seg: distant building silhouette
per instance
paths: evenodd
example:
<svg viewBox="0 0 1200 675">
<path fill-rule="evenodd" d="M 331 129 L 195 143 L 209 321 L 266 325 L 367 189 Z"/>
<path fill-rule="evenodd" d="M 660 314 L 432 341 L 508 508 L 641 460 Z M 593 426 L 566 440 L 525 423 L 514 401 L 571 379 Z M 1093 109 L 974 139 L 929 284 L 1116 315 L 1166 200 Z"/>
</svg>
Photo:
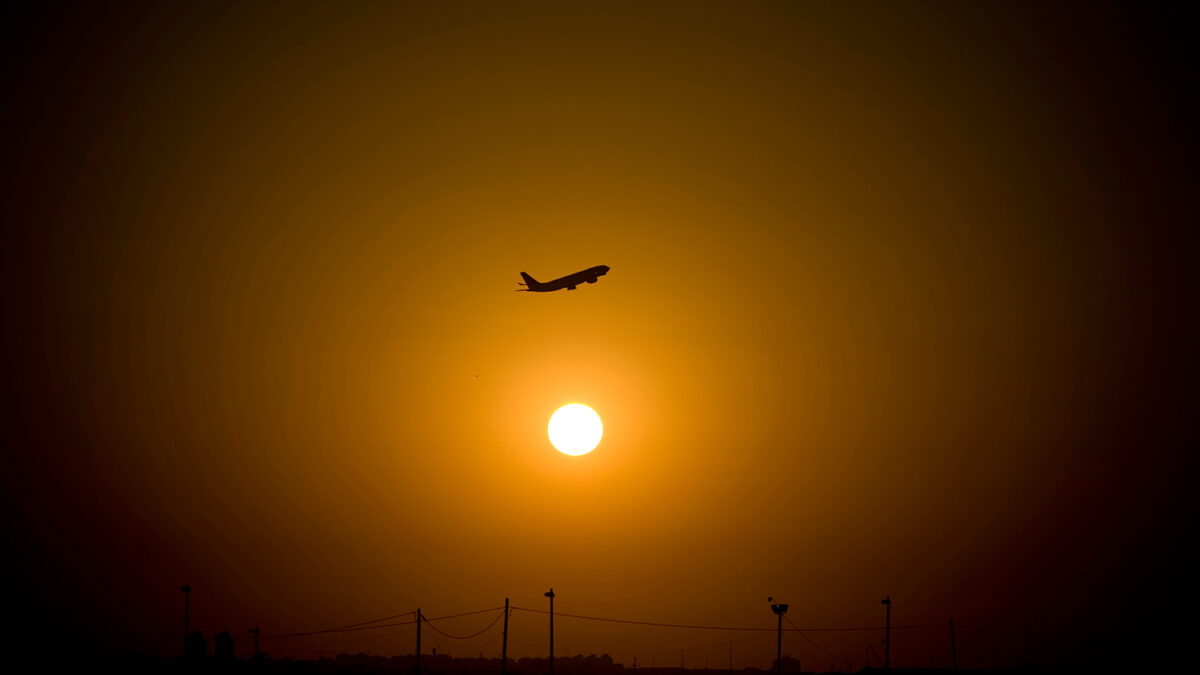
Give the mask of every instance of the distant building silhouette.
<svg viewBox="0 0 1200 675">
<path fill-rule="evenodd" d="M 228 630 L 217 633 L 214 637 L 214 657 L 219 660 L 232 660 L 235 658 L 234 643 L 234 639 Z"/>
<path fill-rule="evenodd" d="M 188 634 L 187 640 L 185 646 L 184 658 L 187 660 L 203 660 L 207 655 L 207 642 L 202 631 L 194 631 Z"/>
<path fill-rule="evenodd" d="M 771 670 L 776 671 L 782 670 L 783 673 L 802 673 L 802 664 L 800 660 L 783 654 L 781 662 L 773 659 L 771 665 Z"/>
</svg>

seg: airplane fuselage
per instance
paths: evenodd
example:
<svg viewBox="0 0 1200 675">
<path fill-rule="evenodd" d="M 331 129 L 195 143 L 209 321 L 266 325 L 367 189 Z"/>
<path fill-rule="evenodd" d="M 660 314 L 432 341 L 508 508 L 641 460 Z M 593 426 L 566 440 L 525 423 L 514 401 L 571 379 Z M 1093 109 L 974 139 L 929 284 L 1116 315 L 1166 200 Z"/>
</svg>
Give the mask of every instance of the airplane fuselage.
<svg viewBox="0 0 1200 675">
<path fill-rule="evenodd" d="M 575 290 L 577 286 L 583 283 L 596 283 L 599 277 L 607 274 L 610 268 L 606 265 L 599 265 L 547 282 L 539 282 L 529 275 L 523 272 L 521 274 L 525 281 L 526 290 L 533 292 L 549 292 L 564 289 Z"/>
</svg>

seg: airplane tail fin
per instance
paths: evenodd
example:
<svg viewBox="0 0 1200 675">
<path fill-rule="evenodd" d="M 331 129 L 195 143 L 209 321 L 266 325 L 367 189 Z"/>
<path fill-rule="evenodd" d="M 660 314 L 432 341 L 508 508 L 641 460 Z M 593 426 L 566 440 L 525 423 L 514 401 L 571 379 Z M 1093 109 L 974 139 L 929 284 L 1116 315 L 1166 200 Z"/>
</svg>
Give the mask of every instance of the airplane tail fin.
<svg viewBox="0 0 1200 675">
<path fill-rule="evenodd" d="M 531 276 L 524 272 L 520 273 L 524 281 L 526 286 L 532 288 L 538 286 L 539 282 Z"/>
</svg>

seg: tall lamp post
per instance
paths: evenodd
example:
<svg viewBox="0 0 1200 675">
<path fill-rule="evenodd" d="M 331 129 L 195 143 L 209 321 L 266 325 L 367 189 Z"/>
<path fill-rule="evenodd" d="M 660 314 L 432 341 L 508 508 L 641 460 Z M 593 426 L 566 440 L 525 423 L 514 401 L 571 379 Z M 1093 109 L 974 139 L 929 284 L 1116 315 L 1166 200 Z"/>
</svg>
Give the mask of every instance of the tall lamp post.
<svg viewBox="0 0 1200 675">
<path fill-rule="evenodd" d="M 417 608 L 416 613 L 416 649 L 414 670 L 416 675 L 420 675 L 421 665 L 421 626 L 423 617 L 420 608 Z"/>
<path fill-rule="evenodd" d="M 501 675 L 507 675 L 507 650 L 508 630 L 509 616 L 510 612 L 509 605 L 509 598 L 505 597 L 504 617 L 502 643 Z"/>
<path fill-rule="evenodd" d="M 892 604 L 890 596 L 886 596 L 880 603 L 886 606 L 885 615 L 885 638 L 884 642 L 885 650 L 885 658 L 884 665 L 885 669 L 890 669 L 890 608 Z"/>
<path fill-rule="evenodd" d="M 778 620 L 777 637 L 777 674 L 782 675 L 782 620 L 784 615 L 788 609 L 788 604 L 780 603 L 776 603 L 770 596 L 767 601 L 770 602 L 773 613 L 777 615 Z"/>
<path fill-rule="evenodd" d="M 549 645 L 549 675 L 553 675 L 554 669 L 554 617 L 553 613 L 555 593 L 552 588 L 543 595 L 549 599 L 549 612 L 550 622 Z"/>
<path fill-rule="evenodd" d="M 184 655 L 187 656 L 187 643 L 190 630 L 189 618 L 190 604 L 190 595 L 191 589 L 190 585 L 185 584 L 181 589 L 185 596 L 184 627 Z"/>
</svg>

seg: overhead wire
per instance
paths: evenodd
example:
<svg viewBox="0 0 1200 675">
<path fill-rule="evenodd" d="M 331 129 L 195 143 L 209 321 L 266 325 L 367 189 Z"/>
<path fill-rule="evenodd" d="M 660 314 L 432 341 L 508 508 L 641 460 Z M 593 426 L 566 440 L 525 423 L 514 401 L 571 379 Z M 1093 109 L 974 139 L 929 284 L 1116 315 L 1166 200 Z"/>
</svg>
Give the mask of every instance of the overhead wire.
<svg viewBox="0 0 1200 675">
<path fill-rule="evenodd" d="M 434 617 L 421 616 L 419 620 L 430 625 L 430 638 L 441 649 L 437 635 L 456 640 L 469 640 L 490 631 L 504 615 L 503 606 L 489 608 Z M 416 610 L 370 620 L 311 631 L 262 635 L 263 640 L 274 640 L 358 631 L 369 631 L 417 624 Z M 556 616 L 579 620 L 631 625 L 694 630 L 748 632 L 762 634 L 774 632 L 779 628 L 674 623 L 605 617 L 559 612 L 553 612 Z M 817 627 L 801 627 L 785 616 L 790 627 L 781 629 L 785 632 L 796 632 L 815 648 L 839 661 L 851 664 L 851 660 L 830 651 L 806 634 L 812 632 L 884 631 L 885 626 Z M 435 626 L 435 622 L 482 614 L 497 612 L 496 616 L 480 630 L 464 635 L 453 634 Z M 706 650 L 728 643 L 723 642 L 709 646 L 696 646 L 675 650 L 636 651 L 628 653 L 645 655 Z M 330 647 L 360 641 L 386 637 L 387 634 L 357 637 L 323 645 L 308 645 L 308 648 Z M 943 623 L 892 625 L 893 630 L 936 628 L 944 627 Z M 1020 635 L 1016 633 L 968 625 L 960 628 L 995 634 Z M 549 611 L 535 608 L 511 606 L 509 612 L 523 611 L 548 616 Z M 545 645 L 510 639 L 514 643 L 540 647 Z M 411 620 L 399 621 L 394 619 L 413 616 Z M 398 634 L 403 631 L 394 631 L 390 634 Z M 752 639 L 748 637 L 733 642 Z"/>
<path fill-rule="evenodd" d="M 502 610 L 495 618 L 482 629 L 468 635 L 462 636 L 454 635 L 443 631 L 436 626 L 430 623 L 429 628 L 434 631 L 448 638 L 462 640 L 470 639 L 482 634 L 492 628 L 502 618 L 503 614 L 502 608 L 496 608 Z"/>
<path fill-rule="evenodd" d="M 608 618 L 555 612 L 555 617 L 565 617 L 586 620 L 614 623 L 690 629 L 739 631 L 769 632 L 776 630 L 769 628 L 716 626 L 679 624 Z M 549 611 L 513 606 L 513 610 L 519 610 L 541 614 L 549 614 Z"/>
<path fill-rule="evenodd" d="M 824 647 L 805 634 L 805 632 L 800 629 L 785 615 L 783 615 L 785 620 L 793 627 L 798 634 L 805 638 L 808 642 L 827 655 L 844 662 L 847 664 L 851 664 L 851 660 L 834 653 Z"/>
<path fill-rule="evenodd" d="M 555 612 L 554 616 L 604 622 L 674 628 L 708 630 L 733 631 L 776 632 L 777 628 L 681 624 L 601 617 Z M 826 632 L 879 631 L 886 630 L 884 626 L 870 627 L 795 627 L 784 630 L 790 632 L 802 631 L 809 632 Z M 916 624 L 892 626 L 891 630 L 918 628 L 940 627 L 944 624 Z M 546 615 L 550 613 L 546 610 L 513 606 L 512 611 L 521 610 Z"/>
<path fill-rule="evenodd" d="M 415 615 L 416 611 L 412 610 L 407 612 L 356 623 L 310 631 L 261 635 L 262 640 L 273 640 L 331 633 L 364 630 L 369 630 L 415 624 L 416 620 L 387 623 L 380 623 L 407 616 Z M 437 617 L 421 617 L 422 621 L 427 623 L 496 611 L 503 608 L 495 607 L 486 609 L 441 616 Z"/>
<path fill-rule="evenodd" d="M 351 643 L 384 638 L 390 638 L 405 633 L 410 632 L 406 630 L 399 630 L 372 635 L 360 636 L 332 643 L 325 643 L 318 646 L 324 648 L 338 646 Z"/>
<path fill-rule="evenodd" d="M 266 640 L 270 640 L 301 637 L 322 634 L 376 629 L 415 624 L 417 619 L 399 622 L 376 624 L 372 622 L 366 622 L 344 626 L 312 631 L 262 635 L 261 639 Z M 382 621 L 387 619 L 380 619 L 376 621 Z"/>
<path fill-rule="evenodd" d="M 490 608 L 436 617 L 422 617 L 422 621 L 429 622 L 444 620 L 466 616 L 481 614 L 496 611 L 502 610 L 503 606 L 498 606 L 496 607 Z"/>
</svg>

